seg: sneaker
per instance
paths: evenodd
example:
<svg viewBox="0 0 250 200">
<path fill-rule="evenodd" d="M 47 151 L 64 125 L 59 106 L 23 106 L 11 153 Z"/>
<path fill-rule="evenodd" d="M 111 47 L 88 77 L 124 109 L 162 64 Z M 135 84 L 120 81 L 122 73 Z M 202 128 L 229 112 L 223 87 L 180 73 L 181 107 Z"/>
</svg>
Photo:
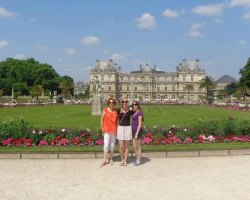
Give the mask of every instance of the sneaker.
<svg viewBox="0 0 250 200">
<path fill-rule="evenodd" d="M 139 161 L 135 161 L 134 164 L 134 166 L 139 166 L 140 164 L 140 162 Z"/>
</svg>

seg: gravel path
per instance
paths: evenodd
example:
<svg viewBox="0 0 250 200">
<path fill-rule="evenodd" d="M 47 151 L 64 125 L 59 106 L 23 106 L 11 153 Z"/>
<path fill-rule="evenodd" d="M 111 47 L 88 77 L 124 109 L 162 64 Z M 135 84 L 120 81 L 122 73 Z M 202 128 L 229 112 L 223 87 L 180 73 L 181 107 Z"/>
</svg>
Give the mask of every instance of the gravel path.
<svg viewBox="0 0 250 200">
<path fill-rule="evenodd" d="M 158 200 L 162 199 L 181 200 L 250 200 L 250 156 L 215 156 L 213 157 L 195 157 L 173 158 L 143 158 L 143 163 L 138 167 L 133 166 L 131 159 L 127 167 L 119 167 L 119 160 L 117 157 L 114 164 L 100 167 L 101 159 L 30 159 L 12 160 L 4 159 L 0 160 L 0 172 L 1 176 L 0 187 L 0 200 L 89 200 L 123 200 L 127 199 Z"/>
</svg>

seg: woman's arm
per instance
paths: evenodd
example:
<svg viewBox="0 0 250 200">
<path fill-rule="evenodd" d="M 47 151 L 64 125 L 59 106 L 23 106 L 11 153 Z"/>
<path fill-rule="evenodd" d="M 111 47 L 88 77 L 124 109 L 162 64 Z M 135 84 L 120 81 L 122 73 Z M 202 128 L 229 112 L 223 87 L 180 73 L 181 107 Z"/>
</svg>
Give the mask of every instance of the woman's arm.
<svg viewBox="0 0 250 200">
<path fill-rule="evenodd" d="M 103 122 L 105 115 L 105 111 L 103 111 L 101 117 L 101 127 L 103 133 Z"/>
<path fill-rule="evenodd" d="M 139 132 L 142 126 L 142 116 L 138 116 L 138 125 L 137 130 L 135 135 L 135 139 L 137 139 L 138 135 Z"/>
</svg>

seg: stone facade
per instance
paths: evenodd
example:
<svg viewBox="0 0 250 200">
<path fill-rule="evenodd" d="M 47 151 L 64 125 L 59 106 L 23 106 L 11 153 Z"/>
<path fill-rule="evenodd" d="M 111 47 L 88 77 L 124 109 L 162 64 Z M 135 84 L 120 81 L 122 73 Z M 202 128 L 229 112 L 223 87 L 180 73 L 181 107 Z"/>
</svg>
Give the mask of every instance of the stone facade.
<svg viewBox="0 0 250 200">
<path fill-rule="evenodd" d="M 203 69 L 200 68 L 199 64 L 199 60 L 191 61 L 184 59 L 176 68 L 176 72 L 166 72 L 157 70 L 155 66 L 151 67 L 147 61 L 144 65 L 140 65 L 139 71 L 132 71 L 128 73 L 121 72 L 121 68 L 111 60 L 107 61 L 96 60 L 96 66 L 90 71 L 90 95 L 94 96 L 94 78 L 98 77 L 102 86 L 102 90 L 100 93 L 103 100 L 110 98 L 108 97 L 113 97 L 118 100 L 122 98 L 135 99 L 139 99 L 145 101 L 168 101 L 187 100 L 198 101 L 201 96 L 205 96 L 206 92 L 205 89 L 201 89 L 199 88 L 201 80 L 205 78 L 206 74 Z M 191 89 L 187 90 L 187 85 L 192 85 Z"/>
</svg>

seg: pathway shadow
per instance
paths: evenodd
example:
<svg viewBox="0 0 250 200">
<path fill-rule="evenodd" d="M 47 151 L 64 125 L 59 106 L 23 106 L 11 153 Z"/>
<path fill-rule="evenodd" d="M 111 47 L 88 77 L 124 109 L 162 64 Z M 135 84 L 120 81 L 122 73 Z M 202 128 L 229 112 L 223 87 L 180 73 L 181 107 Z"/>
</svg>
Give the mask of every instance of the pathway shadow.
<svg viewBox="0 0 250 200">
<path fill-rule="evenodd" d="M 151 161 L 151 159 L 147 157 L 141 157 L 141 164 L 139 165 L 143 165 L 146 164 L 146 163 Z M 135 161 L 135 157 L 133 156 L 129 156 L 128 159 L 128 164 L 133 164 Z M 115 155 L 117 156 L 113 156 L 113 161 L 116 162 L 120 162 L 121 160 L 119 155 Z"/>
</svg>

